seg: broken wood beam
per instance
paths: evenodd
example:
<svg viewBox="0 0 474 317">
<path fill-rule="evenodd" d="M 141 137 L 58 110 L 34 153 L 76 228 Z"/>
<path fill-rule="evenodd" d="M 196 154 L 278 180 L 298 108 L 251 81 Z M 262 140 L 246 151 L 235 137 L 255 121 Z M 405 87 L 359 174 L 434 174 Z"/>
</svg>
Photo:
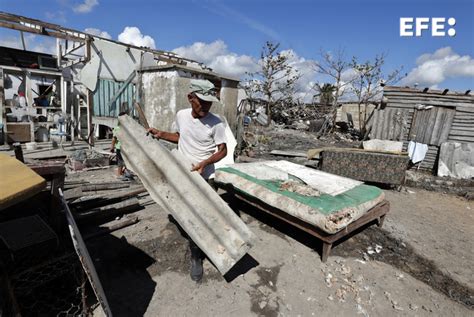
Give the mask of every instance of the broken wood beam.
<svg viewBox="0 0 474 317">
<path fill-rule="evenodd" d="M 96 208 L 115 203 L 122 201 L 131 197 L 133 197 L 145 192 L 147 191 L 143 186 L 137 189 L 132 191 L 124 191 L 112 194 L 113 195 L 104 195 L 94 196 L 96 195 L 82 197 L 70 203 L 70 206 L 74 208 L 77 211 Z"/>
<path fill-rule="evenodd" d="M 107 190 L 116 189 L 127 188 L 131 187 L 129 183 L 121 182 L 109 182 L 111 183 L 106 183 L 88 184 L 81 186 L 81 190 L 84 192 L 94 191 Z"/>
<path fill-rule="evenodd" d="M 130 226 L 139 222 L 139 218 L 136 216 L 132 218 L 123 219 L 125 220 L 111 226 L 105 228 L 101 228 L 101 230 L 97 231 L 85 236 L 84 239 L 86 241 L 96 237 L 104 235 L 115 231 L 126 227 Z"/>
<path fill-rule="evenodd" d="M 74 218 L 79 222 L 86 222 L 87 220 L 100 218 L 105 217 L 110 217 L 124 214 L 135 210 L 141 207 L 139 202 L 137 198 L 133 196 L 133 198 L 117 203 L 101 207 L 94 209 L 81 213 L 75 213 Z"/>
</svg>

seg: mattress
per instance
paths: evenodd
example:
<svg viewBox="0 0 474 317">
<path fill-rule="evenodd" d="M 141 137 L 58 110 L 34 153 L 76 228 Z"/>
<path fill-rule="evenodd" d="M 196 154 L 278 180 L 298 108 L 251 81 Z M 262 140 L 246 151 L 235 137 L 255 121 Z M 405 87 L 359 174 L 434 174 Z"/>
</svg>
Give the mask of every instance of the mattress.
<svg viewBox="0 0 474 317">
<path fill-rule="evenodd" d="M 366 185 L 358 181 L 328 173 L 285 161 L 264 161 L 266 162 L 233 164 L 216 170 L 215 179 L 216 183 L 231 185 L 236 191 L 255 198 L 264 203 L 274 207 L 309 224 L 313 225 L 330 234 L 336 233 L 358 219 L 379 203 L 384 200 L 384 194 L 382 190 L 374 186 Z"/>
</svg>

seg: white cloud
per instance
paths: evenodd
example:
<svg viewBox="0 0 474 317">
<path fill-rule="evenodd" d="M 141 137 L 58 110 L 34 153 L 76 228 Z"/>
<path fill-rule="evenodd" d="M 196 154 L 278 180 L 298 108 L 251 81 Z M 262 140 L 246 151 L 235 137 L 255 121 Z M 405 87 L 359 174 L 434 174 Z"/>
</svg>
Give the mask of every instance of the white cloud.
<svg viewBox="0 0 474 317">
<path fill-rule="evenodd" d="M 308 102 L 312 100 L 313 96 L 316 92 L 314 89 L 316 82 L 316 77 L 317 73 L 315 69 L 316 61 L 299 56 L 295 51 L 290 49 L 280 52 L 283 54 L 288 56 L 288 62 L 291 67 L 296 71 L 297 71 L 300 77 L 296 84 L 296 97 L 303 101 Z"/>
<path fill-rule="evenodd" d="M 411 70 L 405 78 L 401 82 L 402 85 L 413 85 L 416 83 L 421 86 L 436 87 L 445 80 L 449 78 L 464 77 L 474 77 L 474 60 L 471 56 L 467 55 L 462 56 L 454 52 L 451 47 L 444 47 L 437 50 L 432 54 L 424 54 L 417 58 L 416 64 L 419 65 Z"/>
<path fill-rule="evenodd" d="M 98 36 L 104 38 L 108 39 L 112 39 L 112 37 L 108 32 L 100 30 L 101 29 L 93 28 L 87 28 L 83 31 L 89 34 Z"/>
<path fill-rule="evenodd" d="M 84 3 L 79 4 L 73 7 L 73 11 L 77 13 L 86 13 L 91 12 L 94 7 L 99 4 L 98 0 L 85 0 Z"/>
<path fill-rule="evenodd" d="M 218 73 L 229 76 L 240 78 L 244 77 L 246 72 L 254 72 L 258 69 L 258 65 L 256 61 L 253 57 L 246 55 L 239 55 L 229 51 L 226 44 L 221 40 L 217 40 L 211 43 L 196 42 L 189 46 L 178 47 L 172 51 L 182 56 L 202 63 L 208 66 Z"/>
<path fill-rule="evenodd" d="M 146 47 L 154 49 L 156 48 L 154 39 L 151 36 L 142 34 L 139 28 L 135 27 L 130 27 L 128 26 L 124 28 L 123 32 L 119 34 L 118 39 L 121 42 L 129 44 L 136 45 L 134 46 Z"/>
</svg>

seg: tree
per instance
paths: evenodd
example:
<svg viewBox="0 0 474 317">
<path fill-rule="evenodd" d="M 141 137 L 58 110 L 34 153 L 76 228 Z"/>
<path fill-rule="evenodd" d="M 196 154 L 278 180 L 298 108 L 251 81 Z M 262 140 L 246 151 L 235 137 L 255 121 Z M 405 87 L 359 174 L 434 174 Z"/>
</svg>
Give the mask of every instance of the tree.
<svg viewBox="0 0 474 317">
<path fill-rule="evenodd" d="M 334 53 L 320 51 L 321 60 L 316 64 L 315 69 L 319 74 L 329 77 L 333 82 L 332 87 L 333 87 L 331 104 L 332 106 L 331 113 L 330 124 L 334 129 L 337 115 L 338 102 L 345 92 L 347 87 L 350 83 L 350 81 L 344 81 L 343 74 L 351 69 L 351 64 L 345 57 L 345 52 L 343 49 L 339 49 Z M 322 133 L 329 131 L 327 124 L 322 129 Z"/>
<path fill-rule="evenodd" d="M 295 91 L 295 85 L 300 76 L 296 70 L 289 64 L 290 55 L 279 51 L 279 43 L 274 43 L 267 41 L 262 48 L 259 62 L 260 68 L 257 72 L 252 73 L 248 73 L 249 79 L 242 85 L 250 99 L 256 96 L 261 96 L 266 102 L 266 113 L 268 117 L 267 126 L 271 123 L 272 113 L 275 107 L 281 107 L 288 103 L 292 103 Z"/>
<path fill-rule="evenodd" d="M 326 83 L 321 86 L 320 84 L 316 84 L 316 88 L 318 92 L 316 96 L 319 96 L 319 101 L 321 104 L 328 105 L 332 105 L 334 98 L 334 93 L 336 89 L 337 88 L 333 85 L 328 83 Z"/>
<path fill-rule="evenodd" d="M 351 83 L 351 89 L 357 99 L 359 116 L 359 130 L 362 136 L 366 135 L 367 113 L 368 104 L 375 102 L 376 99 L 379 98 L 382 91 L 382 85 L 388 85 L 393 84 L 401 79 L 403 76 L 400 75 L 402 67 L 394 70 L 385 77 L 382 70 L 385 60 L 386 54 L 377 54 L 373 61 L 368 60 L 360 64 L 354 56 L 350 65 L 354 71 L 354 77 Z M 365 106 L 364 114 L 362 115 L 361 105 Z"/>
</svg>

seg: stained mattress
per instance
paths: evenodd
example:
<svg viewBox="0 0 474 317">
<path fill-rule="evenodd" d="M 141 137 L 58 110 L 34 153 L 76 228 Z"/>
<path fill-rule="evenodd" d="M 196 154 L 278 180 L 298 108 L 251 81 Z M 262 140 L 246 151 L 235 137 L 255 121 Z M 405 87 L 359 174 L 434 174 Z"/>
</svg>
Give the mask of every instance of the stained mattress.
<svg viewBox="0 0 474 317">
<path fill-rule="evenodd" d="M 215 179 L 217 183 L 231 185 L 237 191 L 255 198 L 269 205 L 279 209 L 301 220 L 313 225 L 330 234 L 336 233 L 361 217 L 376 205 L 384 200 L 384 192 L 375 186 L 366 185 L 355 180 L 316 170 L 286 161 L 266 161 L 264 162 L 233 164 L 216 170 Z"/>
</svg>

